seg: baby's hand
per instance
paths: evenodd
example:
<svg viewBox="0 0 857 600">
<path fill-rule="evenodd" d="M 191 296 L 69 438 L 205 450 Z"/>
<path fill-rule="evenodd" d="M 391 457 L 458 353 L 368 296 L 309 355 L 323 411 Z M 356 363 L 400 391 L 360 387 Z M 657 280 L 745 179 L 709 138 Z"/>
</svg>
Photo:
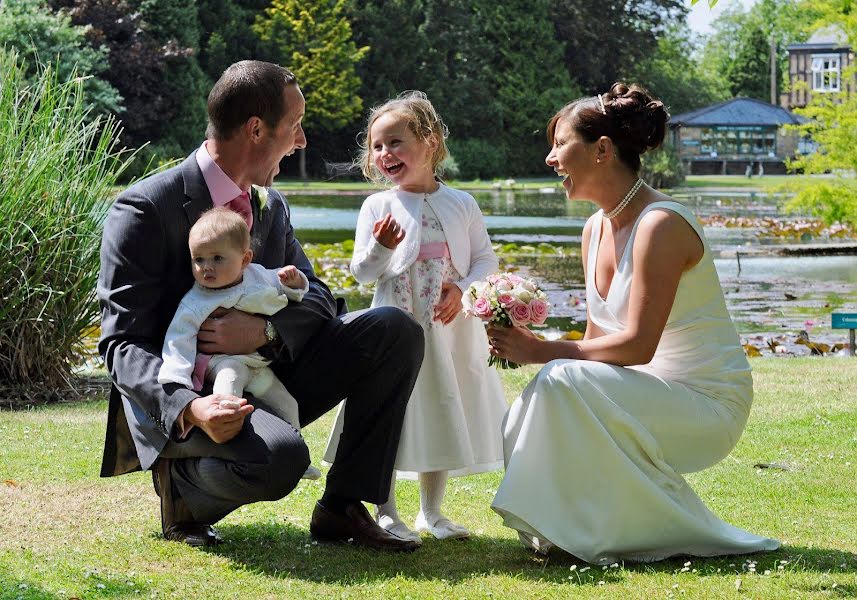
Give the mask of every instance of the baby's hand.
<svg viewBox="0 0 857 600">
<path fill-rule="evenodd" d="M 405 237 L 405 232 L 392 216 L 389 212 L 385 217 L 376 221 L 373 227 L 373 234 L 376 240 L 382 245 L 389 249 L 395 249 Z"/>
<path fill-rule="evenodd" d="M 287 265 L 279 270 L 277 273 L 280 281 L 284 286 L 295 289 L 299 289 L 303 287 L 303 282 L 298 269 L 293 265 Z"/>
</svg>

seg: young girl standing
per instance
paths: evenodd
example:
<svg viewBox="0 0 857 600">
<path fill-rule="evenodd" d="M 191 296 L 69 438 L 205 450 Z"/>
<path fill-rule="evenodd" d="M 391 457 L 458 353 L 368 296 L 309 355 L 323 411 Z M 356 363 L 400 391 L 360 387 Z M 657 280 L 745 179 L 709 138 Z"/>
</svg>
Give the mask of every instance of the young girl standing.
<svg viewBox="0 0 857 600">
<path fill-rule="evenodd" d="M 425 358 L 405 415 L 395 467 L 401 476 L 417 472 L 420 486 L 420 510 L 415 523 L 416 531 L 427 531 L 439 539 L 468 538 L 469 530 L 445 517 L 440 510 L 448 478 L 502 468 L 501 422 L 507 409 L 497 371 L 487 366 L 488 346 L 483 324 L 462 314 L 461 296 L 471 283 L 497 271 L 498 265 L 478 205 L 470 194 L 449 188 L 436 178 L 441 163 L 447 156 L 446 127 L 423 92 L 407 92 L 371 111 L 360 161 L 364 174 L 373 181 L 388 180 L 396 186 L 367 198 L 360 211 L 351 271 L 361 283 L 377 282 L 372 306 L 396 306 L 411 313 L 425 330 Z M 377 508 L 378 524 L 398 536 L 419 541 L 419 536 L 402 521 L 396 509 L 395 489 L 392 485 L 388 501 Z M 345 411 L 340 411 L 324 459 L 333 462 Z"/>
</svg>

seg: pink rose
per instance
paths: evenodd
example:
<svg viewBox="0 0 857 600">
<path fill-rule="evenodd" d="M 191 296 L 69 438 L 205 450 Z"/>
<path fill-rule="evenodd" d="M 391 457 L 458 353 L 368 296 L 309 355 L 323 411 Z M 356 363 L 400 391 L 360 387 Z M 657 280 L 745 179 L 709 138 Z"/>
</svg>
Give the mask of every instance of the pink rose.
<svg viewBox="0 0 857 600">
<path fill-rule="evenodd" d="M 549 312 L 549 304 L 544 299 L 536 298 L 529 303 L 529 314 L 531 321 L 535 324 L 540 325 L 544 324 Z"/>
<path fill-rule="evenodd" d="M 510 306 L 505 307 L 508 314 L 513 325 L 517 326 L 528 324 L 530 319 L 530 313 L 528 305 L 516 301 Z"/>
<path fill-rule="evenodd" d="M 509 306 L 516 302 L 515 298 L 511 295 L 507 293 L 499 295 L 497 299 L 499 304 L 504 307 Z"/>
<path fill-rule="evenodd" d="M 483 297 L 479 297 L 481 298 L 477 298 L 473 304 L 473 313 L 478 317 L 483 320 L 488 320 L 492 315 L 492 311 L 490 301 Z"/>
</svg>

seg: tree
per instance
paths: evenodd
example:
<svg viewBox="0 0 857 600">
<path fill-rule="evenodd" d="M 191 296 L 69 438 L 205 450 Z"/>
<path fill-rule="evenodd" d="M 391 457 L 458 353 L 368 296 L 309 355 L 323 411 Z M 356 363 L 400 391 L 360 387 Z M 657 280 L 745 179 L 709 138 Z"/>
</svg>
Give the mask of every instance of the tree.
<svg viewBox="0 0 857 600">
<path fill-rule="evenodd" d="M 17 50 L 26 67 L 27 76 L 32 82 L 40 76 L 42 64 L 53 63 L 56 75 L 64 82 L 73 74 L 87 78 L 83 84 L 85 101 L 94 110 L 94 114 L 116 112 L 121 108 L 122 98 L 117 90 L 102 76 L 107 67 L 107 50 L 102 46 L 92 46 L 87 41 L 85 28 L 73 24 L 67 15 L 55 13 L 39 0 L 17 0 L 13 2 L 0 2 L 0 47 L 6 46 Z"/>
<path fill-rule="evenodd" d="M 545 129 L 548 119 L 565 104 L 581 95 L 565 69 L 544 68 L 549 65 L 561 66 L 565 49 L 561 43 L 542 35 L 552 27 L 549 15 L 550 2 L 546 0 L 510 0 L 500 3 L 487 3 L 484 36 L 495 50 L 488 66 L 496 75 L 496 101 L 500 122 L 497 140 L 509 154 L 502 164 L 497 165 L 497 174 L 524 175 L 546 171 L 544 158 L 548 151 Z"/>
<path fill-rule="evenodd" d="M 252 27 L 258 14 L 262 12 L 269 4 L 268 0 L 197 0 L 200 29 L 200 40 L 198 60 L 202 69 L 212 81 L 216 81 L 228 66 L 240 60 L 260 58 L 259 38 L 254 34 Z"/>
<path fill-rule="evenodd" d="M 133 9 L 126 0 L 52 0 L 51 5 L 54 9 L 66 11 L 74 24 L 85 27 L 86 37 L 92 47 L 106 49 L 108 65 L 102 77 L 117 89 L 123 98 L 123 107 L 116 114 L 121 121 L 122 128 L 121 141 L 127 147 L 138 148 L 153 140 L 159 140 L 164 133 L 164 126 L 171 118 L 176 109 L 170 102 L 162 83 L 165 75 L 167 56 L 178 51 L 175 44 L 160 45 L 149 33 L 149 26 L 140 12 Z M 135 162 L 132 175 L 139 175 L 146 166 L 146 159 Z"/>
<path fill-rule="evenodd" d="M 787 206 L 790 210 L 802 210 L 821 217 L 826 223 L 843 222 L 857 228 L 857 146 L 854 142 L 857 137 L 857 96 L 843 85 L 843 91 L 835 94 L 816 93 L 807 107 L 794 111 L 809 119 L 808 123 L 793 128 L 800 134 L 811 138 L 818 146 L 817 152 L 800 156 L 788 163 L 790 170 L 813 174 L 832 173 L 833 177 L 811 180 L 806 184 L 797 186 L 797 193 Z M 821 16 L 812 24 L 817 27 L 831 26 L 837 27 L 845 33 L 852 48 L 857 47 L 857 13 L 850 4 L 831 0 L 820 0 L 812 3 L 812 7 Z M 843 81 L 855 81 L 857 70 L 852 66 L 842 72 Z"/>
<path fill-rule="evenodd" d="M 308 101 L 304 121 L 307 130 L 332 131 L 351 123 L 359 116 L 362 108 L 362 100 L 357 94 L 360 83 L 355 67 L 368 51 L 368 47 L 358 47 L 353 40 L 351 26 L 344 13 L 347 0 L 321 0 L 311 3 L 300 0 L 274 0 L 263 16 L 258 16 L 253 29 L 271 54 L 294 72 Z M 300 176 L 306 178 L 305 153 L 301 149 Z"/>
<path fill-rule="evenodd" d="M 725 77 L 728 82 L 730 91 L 733 97 L 746 97 L 753 98 L 767 102 L 771 100 L 770 61 L 770 44 L 763 30 L 757 27 L 751 27 L 743 30 L 739 39 L 739 46 L 737 54 L 727 67 Z"/>
<path fill-rule="evenodd" d="M 586 93 L 595 93 L 607 91 L 613 83 L 626 78 L 635 71 L 635 67 L 656 51 L 658 39 L 670 24 L 687 13 L 686 0 L 557 0 L 551 3 L 551 17 L 555 28 L 556 38 L 565 45 L 565 65 L 572 80 Z"/>
<path fill-rule="evenodd" d="M 156 145 L 159 154 L 167 158 L 183 157 L 199 144 L 204 134 L 207 117 L 205 105 L 210 82 L 199 66 L 195 49 L 199 47 L 200 32 L 198 12 L 195 3 L 189 3 L 182 0 L 129 0 L 141 13 L 143 18 L 149 25 L 149 32 L 155 40 L 166 48 L 164 77 L 159 86 L 164 94 L 165 110 L 161 118 L 162 130 Z"/>
<path fill-rule="evenodd" d="M 728 88 L 734 96 L 743 95 L 770 102 L 770 47 L 772 39 L 776 49 L 777 73 L 776 88 L 777 98 L 788 83 L 788 45 L 806 40 L 819 11 L 808 3 L 804 6 L 799 6 L 796 0 L 761 0 L 745 11 L 739 4 L 726 10 L 714 23 L 714 32 L 708 39 L 704 48 L 702 59 L 703 68 L 721 81 L 722 86 Z"/>
<path fill-rule="evenodd" d="M 719 84 L 718 80 L 702 69 L 696 56 L 696 49 L 685 24 L 681 22 L 669 27 L 659 39 L 657 49 L 652 56 L 638 64 L 636 70 L 629 78 L 645 87 L 666 104 L 671 114 L 675 115 L 706 106 L 729 97 L 725 87 Z"/>
<path fill-rule="evenodd" d="M 462 176 L 483 178 L 501 175 L 531 174 L 545 170 L 543 159 L 547 150 L 544 129 L 547 119 L 561 106 L 579 94 L 565 70 L 552 68 L 563 63 L 563 44 L 543 34 L 552 30 L 547 0 L 511 0 L 500 3 L 487 0 L 419 0 L 415 2 L 358 0 L 351 6 L 357 42 L 371 47 L 367 57 L 358 67 L 363 83 L 360 94 L 372 105 L 380 103 L 407 89 L 424 90 L 449 127 L 451 150 Z"/>
</svg>

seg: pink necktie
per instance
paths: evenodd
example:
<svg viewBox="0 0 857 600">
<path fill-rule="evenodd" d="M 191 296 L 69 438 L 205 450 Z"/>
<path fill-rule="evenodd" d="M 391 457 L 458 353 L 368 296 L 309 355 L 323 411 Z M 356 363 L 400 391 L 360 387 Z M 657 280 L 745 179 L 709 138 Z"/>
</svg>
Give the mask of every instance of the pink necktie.
<svg viewBox="0 0 857 600">
<path fill-rule="evenodd" d="M 250 229 L 252 229 L 253 217 L 250 202 L 250 196 L 248 192 L 242 192 L 241 194 L 229 202 L 225 204 L 225 206 L 242 216 Z"/>
</svg>

